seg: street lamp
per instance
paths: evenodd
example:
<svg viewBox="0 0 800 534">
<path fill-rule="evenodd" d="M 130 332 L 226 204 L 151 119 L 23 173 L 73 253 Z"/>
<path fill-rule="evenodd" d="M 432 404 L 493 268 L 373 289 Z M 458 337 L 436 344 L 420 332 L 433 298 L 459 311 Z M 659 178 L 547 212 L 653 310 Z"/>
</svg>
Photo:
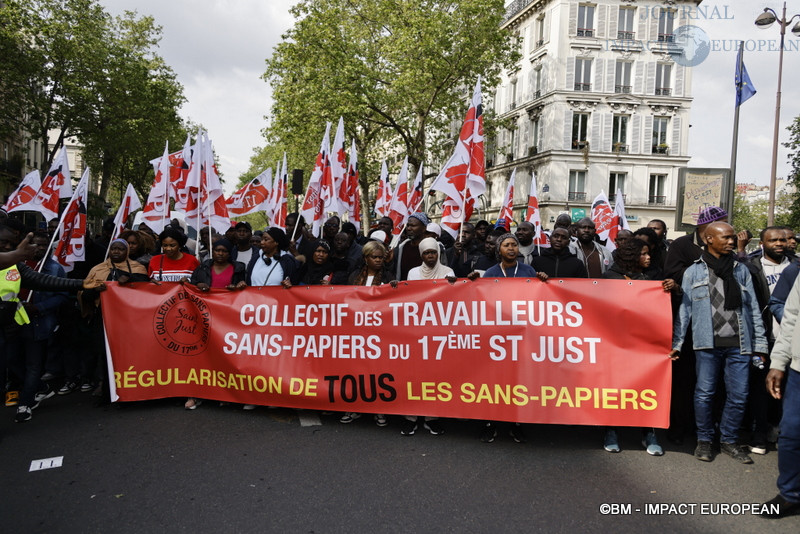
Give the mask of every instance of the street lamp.
<svg viewBox="0 0 800 534">
<path fill-rule="evenodd" d="M 781 97 L 782 69 L 783 63 L 784 42 L 785 32 L 787 27 L 796 18 L 800 18 L 800 14 L 796 14 L 787 20 L 786 15 L 786 1 L 783 5 L 782 17 L 779 19 L 776 12 L 770 8 L 765 8 L 763 13 L 756 18 L 755 25 L 760 28 L 764 29 L 768 28 L 777 21 L 780 25 L 780 43 L 778 77 L 777 88 L 772 159 L 769 195 L 768 224 L 770 226 L 774 224 L 775 207 L 775 197 L 777 166 L 777 160 L 779 140 L 779 128 Z M 800 21 L 790 31 L 795 35 L 800 37 Z"/>
</svg>

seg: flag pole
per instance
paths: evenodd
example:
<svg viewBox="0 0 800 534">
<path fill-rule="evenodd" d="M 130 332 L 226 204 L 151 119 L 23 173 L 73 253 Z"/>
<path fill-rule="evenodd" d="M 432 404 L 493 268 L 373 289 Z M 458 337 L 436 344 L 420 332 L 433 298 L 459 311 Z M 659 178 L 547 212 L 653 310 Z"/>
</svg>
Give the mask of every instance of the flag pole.
<svg viewBox="0 0 800 534">
<path fill-rule="evenodd" d="M 737 57 L 736 76 L 738 83 L 736 86 L 736 103 L 735 107 L 732 140 L 729 187 L 727 189 L 726 194 L 728 202 L 729 214 L 729 222 L 733 224 L 736 176 L 736 168 L 737 164 L 739 115 L 741 103 L 739 100 L 742 88 L 743 78 L 742 74 L 743 64 L 743 51 L 744 41 L 740 41 Z"/>
</svg>

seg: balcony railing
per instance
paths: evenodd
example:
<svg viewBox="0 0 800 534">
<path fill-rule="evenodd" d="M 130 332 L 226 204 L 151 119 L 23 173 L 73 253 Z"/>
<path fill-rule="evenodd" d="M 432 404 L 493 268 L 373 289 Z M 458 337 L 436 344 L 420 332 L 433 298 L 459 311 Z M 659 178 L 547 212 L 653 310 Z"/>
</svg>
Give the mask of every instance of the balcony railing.
<svg viewBox="0 0 800 534">
<path fill-rule="evenodd" d="M 536 146 L 532 146 L 528 147 L 528 157 L 530 157 L 534 156 L 538 154 L 538 147 Z"/>
<path fill-rule="evenodd" d="M 659 33 L 657 38 L 658 42 L 674 42 L 674 34 L 670 33 L 663 34 Z"/>
<path fill-rule="evenodd" d="M 568 194 L 568 201 L 577 201 L 581 202 L 586 200 L 586 193 L 584 192 L 574 192 L 570 191 Z"/>
<path fill-rule="evenodd" d="M 657 154 L 669 154 L 669 146 L 663 145 L 653 145 L 652 148 L 652 152 L 650 153 Z"/>
<path fill-rule="evenodd" d="M 537 99 L 541 97 L 541 90 L 536 90 L 534 93 L 534 98 L 536 98 Z"/>
<path fill-rule="evenodd" d="M 537 48 L 543 46 L 544 42 L 544 39 L 540 39 L 536 41 L 536 46 Z"/>
<path fill-rule="evenodd" d="M 649 196 L 648 199 L 648 204 L 653 205 L 664 205 L 666 201 L 666 196 Z"/>
<path fill-rule="evenodd" d="M 593 37 L 593 29 L 587 28 L 578 28 L 577 31 L 577 36 L 580 37 Z"/>
<path fill-rule="evenodd" d="M 618 34 L 617 39 L 622 40 L 634 40 L 635 38 L 635 32 L 627 31 L 618 31 Z"/>
<path fill-rule="evenodd" d="M 576 140 L 576 139 L 572 141 L 572 148 L 576 150 L 582 150 L 588 146 L 588 142 L 585 140 Z"/>
<path fill-rule="evenodd" d="M 615 85 L 615 93 L 631 93 L 632 89 L 632 86 L 628 85 Z"/>
<path fill-rule="evenodd" d="M 628 153 L 628 145 L 627 145 L 620 143 L 614 143 L 612 146 L 612 150 L 617 153 Z"/>
<path fill-rule="evenodd" d="M 611 194 L 608 196 L 608 200 L 611 202 L 613 202 L 617 200 L 617 195 L 615 194 Z M 622 194 L 621 196 L 624 204 L 625 202 L 626 204 L 626 199 L 627 195 L 626 194 Z"/>
<path fill-rule="evenodd" d="M 669 88 L 656 88 L 655 91 L 655 95 L 660 96 L 670 96 L 671 94 L 671 89 Z"/>
<path fill-rule="evenodd" d="M 586 92 L 591 91 L 591 84 L 589 83 L 575 83 L 575 91 L 584 91 Z"/>
</svg>

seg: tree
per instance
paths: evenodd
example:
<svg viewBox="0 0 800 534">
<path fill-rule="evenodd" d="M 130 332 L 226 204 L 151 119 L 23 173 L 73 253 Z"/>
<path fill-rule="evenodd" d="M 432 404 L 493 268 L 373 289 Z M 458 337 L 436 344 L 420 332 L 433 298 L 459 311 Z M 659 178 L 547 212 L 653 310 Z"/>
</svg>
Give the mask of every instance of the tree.
<svg viewBox="0 0 800 534">
<path fill-rule="evenodd" d="M 376 176 L 380 158 L 393 150 L 406 153 L 414 173 L 422 162 L 440 158 L 450 150 L 458 131 L 452 127 L 454 121 L 461 122 L 477 77 L 482 75 L 484 91 L 488 93 L 498 82 L 500 69 L 511 68 L 518 56 L 513 35 L 499 28 L 504 15 L 503 0 L 464 0 L 442 1 L 420 0 L 303 0 L 291 10 L 298 19 L 268 60 L 264 78 L 272 84 L 274 101 L 270 123 L 266 131 L 268 143 L 286 148 L 292 161 L 313 162 L 326 121 L 335 122 L 340 115 L 344 117 L 347 136 L 355 140 L 361 169 L 362 200 L 366 203 L 368 176 Z"/>
<path fill-rule="evenodd" d="M 100 176 L 99 197 L 106 198 L 113 185 L 123 189 L 129 180 L 141 191 L 148 189 L 151 170 L 148 160 L 161 154 L 166 138 L 178 148 L 185 136 L 178 110 L 184 100 L 182 88 L 173 72 L 153 50 L 158 46 L 161 30 L 150 17 L 138 18 L 130 12 L 119 18 L 111 18 L 95 0 L 8 0 L 0 11 L 0 72 L 4 73 L 0 85 L 0 131 L 24 131 L 47 148 L 49 131 L 57 132 L 55 147 L 42 159 L 41 170 L 46 171 L 63 140 L 69 137 L 77 138 L 84 146 L 84 155 L 95 176 Z"/>
<path fill-rule="evenodd" d="M 800 116 L 797 116 L 788 128 L 790 135 L 790 140 L 783 145 L 791 151 L 788 157 L 791 166 L 790 173 L 787 180 L 793 187 L 795 192 L 800 192 Z M 787 224 L 795 229 L 800 228 L 800 195 L 794 194 L 789 212 Z"/>
</svg>

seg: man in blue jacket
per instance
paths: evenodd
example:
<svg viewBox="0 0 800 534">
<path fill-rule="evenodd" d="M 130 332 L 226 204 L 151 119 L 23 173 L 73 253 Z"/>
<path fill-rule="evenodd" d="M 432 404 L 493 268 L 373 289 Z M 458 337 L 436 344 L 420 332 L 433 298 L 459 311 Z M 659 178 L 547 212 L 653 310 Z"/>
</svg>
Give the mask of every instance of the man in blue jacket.
<svg viewBox="0 0 800 534">
<path fill-rule="evenodd" d="M 735 233 L 733 227 L 723 222 L 713 222 L 706 229 L 704 237 L 705 248 L 700 257 L 685 271 L 682 282 L 683 298 L 674 324 L 671 358 L 678 357 L 690 323 L 692 327 L 693 345 L 696 355 L 697 382 L 694 397 L 697 444 L 695 455 L 701 461 L 712 461 L 711 443 L 714 437 L 714 423 L 713 406 L 718 383 L 724 372 L 726 395 L 720 426 L 720 447 L 722 452 L 742 463 L 749 464 L 752 460 L 745 449 L 738 442 L 738 431 L 742 422 L 747 403 L 749 367 L 753 355 L 765 358 L 768 349 L 764 328 L 750 274 L 746 266 L 736 261 L 733 255 Z"/>
</svg>

